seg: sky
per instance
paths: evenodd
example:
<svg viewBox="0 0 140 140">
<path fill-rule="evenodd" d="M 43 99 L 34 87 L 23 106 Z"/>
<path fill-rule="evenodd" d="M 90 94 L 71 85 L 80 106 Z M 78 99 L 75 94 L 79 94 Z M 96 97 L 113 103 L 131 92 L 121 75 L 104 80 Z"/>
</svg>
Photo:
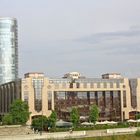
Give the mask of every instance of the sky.
<svg viewBox="0 0 140 140">
<path fill-rule="evenodd" d="M 116 72 L 121 73 L 125 77 L 140 77 L 140 4 L 140 0 L 0 0 L 0 17 L 15 17 L 18 22 L 19 65 L 19 76 L 21 77 L 28 72 L 43 72 L 46 76 L 53 77 L 62 77 L 66 72 L 77 71 L 83 75 L 89 77 L 100 77 L 102 73 Z"/>
</svg>

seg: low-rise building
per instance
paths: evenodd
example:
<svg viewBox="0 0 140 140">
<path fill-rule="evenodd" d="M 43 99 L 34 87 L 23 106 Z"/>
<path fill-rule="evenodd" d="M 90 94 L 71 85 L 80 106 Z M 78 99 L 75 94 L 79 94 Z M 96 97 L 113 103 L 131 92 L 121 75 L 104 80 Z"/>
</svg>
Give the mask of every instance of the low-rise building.
<svg viewBox="0 0 140 140">
<path fill-rule="evenodd" d="M 13 81 L 0 85 L 0 116 L 2 116 L 7 113 L 9 112 L 10 106 L 13 101 L 17 99 L 21 99 L 21 80 L 19 79 L 20 80 Z"/>
<path fill-rule="evenodd" d="M 20 89 L 21 96 L 19 97 L 29 105 L 29 110 L 31 113 L 28 123 L 30 123 L 33 118 L 43 115 L 48 116 L 50 115 L 52 110 L 54 110 L 57 112 L 58 118 L 65 120 L 69 120 L 70 114 L 72 107 L 76 107 L 78 110 L 81 117 L 79 118 L 88 118 L 90 107 L 95 103 L 98 107 L 100 112 L 99 116 L 99 120 L 103 121 L 104 120 L 108 120 L 121 121 L 129 119 L 135 119 L 136 114 L 140 112 L 140 78 L 134 79 L 130 79 L 121 77 L 105 78 L 81 78 L 82 77 L 79 73 L 80 78 L 74 78 L 75 79 L 64 77 L 66 78 L 50 78 L 46 77 L 43 73 L 27 73 L 23 79 L 21 79 L 19 83 L 21 84 Z M 5 103 L 6 105 L 9 96 L 4 98 L 3 96 L 8 96 L 1 89 L 0 91 L 0 102 L 1 106 Z M 4 86 L 8 89 L 7 83 L 0 86 L 0 89 Z M 4 114 L 5 111 L 0 110 L 0 114 Z M 6 112 L 7 113 L 8 109 Z"/>
</svg>

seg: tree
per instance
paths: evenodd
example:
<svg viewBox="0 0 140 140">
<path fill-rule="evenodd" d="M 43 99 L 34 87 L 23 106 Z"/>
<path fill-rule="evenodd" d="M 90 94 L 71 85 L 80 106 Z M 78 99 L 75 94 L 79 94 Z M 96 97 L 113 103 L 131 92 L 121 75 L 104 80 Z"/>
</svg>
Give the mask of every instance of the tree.
<svg viewBox="0 0 140 140">
<path fill-rule="evenodd" d="M 45 130 L 49 127 L 50 127 L 54 128 L 56 125 L 57 115 L 55 111 L 52 111 L 51 115 L 47 118 L 46 116 L 40 116 L 37 118 L 33 119 L 32 124 L 32 128 L 36 129 L 34 130 L 40 130 L 38 131 Z"/>
<path fill-rule="evenodd" d="M 89 119 L 91 122 L 95 124 L 99 117 L 99 111 L 97 106 L 96 105 L 92 105 L 90 110 Z"/>
<path fill-rule="evenodd" d="M 136 114 L 136 119 L 140 119 L 140 114 Z"/>
<path fill-rule="evenodd" d="M 9 125 L 13 124 L 13 119 L 11 114 L 6 114 L 2 119 L 2 123 L 5 125 Z"/>
<path fill-rule="evenodd" d="M 57 113 L 54 111 L 52 111 L 52 112 L 48 119 L 49 121 L 49 125 L 48 123 L 49 127 L 55 127 L 56 125 L 57 117 Z"/>
<path fill-rule="evenodd" d="M 28 105 L 24 102 L 20 100 L 16 100 L 11 104 L 10 109 L 10 114 L 12 117 L 14 125 L 15 124 L 25 124 L 26 123 L 28 119 L 30 114 Z"/>
<path fill-rule="evenodd" d="M 32 124 L 32 128 L 36 129 L 34 130 L 39 130 L 39 131 L 47 129 L 48 125 L 48 118 L 45 116 L 40 116 L 37 118 L 33 119 Z"/>
<path fill-rule="evenodd" d="M 73 123 L 73 127 L 77 127 L 77 126 L 79 122 L 80 117 L 77 109 L 76 108 L 72 108 L 72 110 L 70 114 L 70 118 L 72 123 Z"/>
</svg>

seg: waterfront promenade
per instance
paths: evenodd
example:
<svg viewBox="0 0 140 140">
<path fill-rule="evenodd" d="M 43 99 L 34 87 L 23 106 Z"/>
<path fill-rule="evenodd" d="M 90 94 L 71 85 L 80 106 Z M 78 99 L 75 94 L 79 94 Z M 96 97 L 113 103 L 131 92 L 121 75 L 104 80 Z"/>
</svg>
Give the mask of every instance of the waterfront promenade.
<svg viewBox="0 0 140 140">
<path fill-rule="evenodd" d="M 49 133 L 43 132 L 42 134 L 40 133 L 34 134 L 31 130 L 29 134 L 29 131 L 31 129 L 25 128 L 24 128 L 25 130 L 21 127 L 20 129 L 21 129 L 22 132 L 17 134 L 12 133 L 12 129 L 13 129 L 14 132 L 14 129 L 17 130 L 14 128 L 10 129 L 12 128 L 7 128 L 7 136 L 6 133 L 6 128 L 5 131 L 5 135 L 2 135 L 2 133 L 0 133 L 0 140 L 28 140 L 51 139 L 58 139 L 63 140 L 61 139 L 76 138 L 91 137 L 104 136 L 118 135 L 127 134 L 132 134 L 136 132 L 138 128 L 135 127 L 131 128 L 118 128 L 114 129 L 100 130 L 81 131 L 73 131 L 71 134 L 68 130 L 68 132 L 59 132 Z M 18 130 L 19 128 L 18 128 L 17 131 L 20 131 Z"/>
</svg>

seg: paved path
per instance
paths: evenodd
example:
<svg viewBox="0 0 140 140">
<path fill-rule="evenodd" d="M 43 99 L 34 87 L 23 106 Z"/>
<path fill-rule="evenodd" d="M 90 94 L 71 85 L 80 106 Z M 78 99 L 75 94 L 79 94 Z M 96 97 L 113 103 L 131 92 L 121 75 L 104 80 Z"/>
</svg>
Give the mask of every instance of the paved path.
<svg viewBox="0 0 140 140">
<path fill-rule="evenodd" d="M 136 128 L 118 128 L 116 129 L 108 129 L 110 130 L 108 134 L 107 131 L 108 130 L 97 130 L 81 131 L 73 131 L 72 133 L 68 132 L 63 132 L 47 133 L 43 133 L 42 135 L 38 134 L 31 134 L 21 135 L 5 136 L 0 136 L 0 140 L 29 140 L 50 139 L 58 139 L 62 140 L 63 139 L 74 138 L 89 137 L 106 136 L 116 135 L 131 134 L 135 132 Z M 121 130 L 127 130 L 122 132 L 124 133 L 121 133 Z M 133 131 L 130 131 L 131 130 Z"/>
<path fill-rule="evenodd" d="M 59 132 L 51 133 L 33 134 L 20 135 L 6 136 L 0 136 L 0 140 L 35 140 L 39 139 L 37 140 L 44 139 L 58 139 L 63 140 L 61 139 L 75 138 L 84 137 L 86 135 L 85 131 L 75 131 L 71 133 L 69 132 Z"/>
</svg>

